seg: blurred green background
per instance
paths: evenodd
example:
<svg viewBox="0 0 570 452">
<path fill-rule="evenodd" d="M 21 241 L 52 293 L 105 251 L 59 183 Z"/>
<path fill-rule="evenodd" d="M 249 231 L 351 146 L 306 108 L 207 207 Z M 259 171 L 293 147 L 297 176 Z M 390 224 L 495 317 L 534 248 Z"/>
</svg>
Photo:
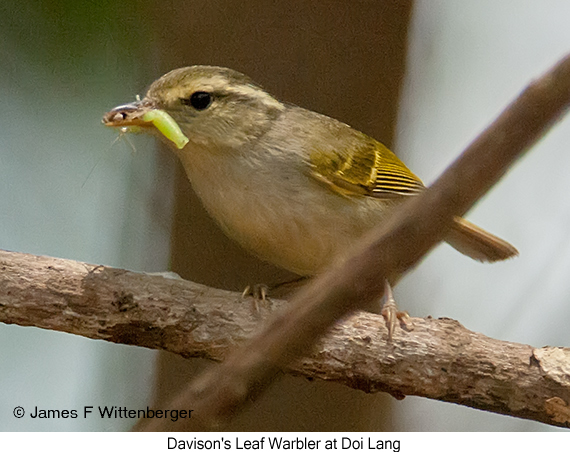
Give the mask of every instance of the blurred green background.
<svg viewBox="0 0 570 452">
<path fill-rule="evenodd" d="M 7 1 L 0 3 L 0 132 L 0 247 L 8 250 L 66 258 L 139 270 L 163 270 L 168 266 L 172 203 L 172 186 L 168 162 L 161 163 L 167 154 L 155 154 L 152 140 L 131 139 L 138 151 L 134 155 L 130 146 L 100 124 L 102 112 L 122 101 L 132 100 L 158 72 L 148 45 L 151 40 L 145 2 Z M 36 406 L 46 409 L 77 409 L 85 405 L 112 404 L 122 406 L 143 406 L 149 401 L 155 352 L 31 328 L 0 325 L 0 430 L 126 430 L 131 424 L 124 420 L 104 421 L 96 419 L 14 419 L 12 409 L 20 404 L 28 413 Z"/>
</svg>

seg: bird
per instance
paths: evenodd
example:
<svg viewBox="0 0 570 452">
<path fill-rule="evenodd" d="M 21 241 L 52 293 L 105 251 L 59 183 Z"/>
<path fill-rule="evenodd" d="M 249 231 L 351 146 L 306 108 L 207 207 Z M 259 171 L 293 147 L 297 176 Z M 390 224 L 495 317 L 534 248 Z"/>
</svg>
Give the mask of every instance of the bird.
<svg viewBox="0 0 570 452">
<path fill-rule="evenodd" d="M 193 187 L 206 209 L 226 234 L 247 250 L 264 260 L 302 276 L 316 276 L 336 259 L 340 259 L 363 235 L 386 219 L 394 208 L 410 197 L 418 195 L 426 188 L 420 179 L 391 151 L 379 141 L 338 120 L 277 99 L 244 74 L 228 68 L 196 65 L 172 70 L 152 83 L 143 99 L 113 108 L 102 117 L 105 125 L 127 131 L 141 131 L 153 134 L 166 142 L 180 160 Z M 456 216 L 445 240 L 458 251 L 478 261 L 491 262 L 507 259 L 519 254 L 511 244 L 462 218 Z M 407 314 L 397 310 L 390 288 L 397 281 L 386 281 L 387 300 L 383 310 L 391 339 L 397 318 L 405 319 Z"/>
</svg>

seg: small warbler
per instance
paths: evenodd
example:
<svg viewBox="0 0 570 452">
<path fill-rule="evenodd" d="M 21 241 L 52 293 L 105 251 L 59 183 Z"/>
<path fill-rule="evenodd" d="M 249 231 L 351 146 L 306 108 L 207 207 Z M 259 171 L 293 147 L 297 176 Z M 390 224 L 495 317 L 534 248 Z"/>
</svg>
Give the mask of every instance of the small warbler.
<svg viewBox="0 0 570 452">
<path fill-rule="evenodd" d="M 143 100 L 117 107 L 104 115 L 103 122 L 108 126 L 150 132 L 164 139 L 180 159 L 188 177 L 207 210 L 227 234 L 249 251 L 270 262 L 300 275 L 314 275 L 349 248 L 366 232 L 384 220 L 391 209 L 408 197 L 418 194 L 425 188 L 421 181 L 383 144 L 337 120 L 296 106 L 280 102 L 243 74 L 226 68 L 207 66 L 192 66 L 171 71 L 153 83 Z M 502 260 L 518 254 L 512 245 L 461 218 L 455 219 L 446 241 L 462 253 L 482 262 Z M 384 309 L 391 336 L 398 313 L 392 300 Z"/>
</svg>

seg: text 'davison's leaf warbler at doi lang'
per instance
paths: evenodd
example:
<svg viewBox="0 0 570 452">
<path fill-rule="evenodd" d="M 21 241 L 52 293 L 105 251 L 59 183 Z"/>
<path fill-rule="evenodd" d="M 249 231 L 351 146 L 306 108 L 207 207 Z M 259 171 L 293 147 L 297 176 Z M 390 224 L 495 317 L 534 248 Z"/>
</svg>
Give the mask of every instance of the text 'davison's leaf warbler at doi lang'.
<svg viewBox="0 0 570 452">
<path fill-rule="evenodd" d="M 243 74 L 222 67 L 194 66 L 173 70 L 154 82 L 142 100 L 117 107 L 105 114 L 103 121 L 106 126 L 147 131 L 164 139 L 180 159 L 188 177 L 207 210 L 228 236 L 262 259 L 301 275 L 315 275 L 349 248 L 366 232 L 384 220 L 391 209 L 405 199 L 424 190 L 424 184 L 383 144 L 337 120 L 296 106 L 280 102 Z M 457 250 L 479 261 L 499 261 L 518 254 L 512 245 L 457 216 L 446 239 Z M 397 313 L 394 304 L 384 311 L 391 335 Z"/>
</svg>

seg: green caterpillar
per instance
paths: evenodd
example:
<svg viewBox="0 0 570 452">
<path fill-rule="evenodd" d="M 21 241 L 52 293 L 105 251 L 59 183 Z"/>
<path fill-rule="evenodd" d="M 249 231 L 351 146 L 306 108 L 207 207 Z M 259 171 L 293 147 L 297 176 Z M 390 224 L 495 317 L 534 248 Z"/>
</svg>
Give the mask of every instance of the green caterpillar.
<svg viewBox="0 0 570 452">
<path fill-rule="evenodd" d="M 184 135 L 176 122 L 169 114 L 162 110 L 152 110 L 142 115 L 142 120 L 145 122 L 151 122 L 164 136 L 175 144 L 178 149 L 182 149 L 190 140 Z"/>
</svg>

